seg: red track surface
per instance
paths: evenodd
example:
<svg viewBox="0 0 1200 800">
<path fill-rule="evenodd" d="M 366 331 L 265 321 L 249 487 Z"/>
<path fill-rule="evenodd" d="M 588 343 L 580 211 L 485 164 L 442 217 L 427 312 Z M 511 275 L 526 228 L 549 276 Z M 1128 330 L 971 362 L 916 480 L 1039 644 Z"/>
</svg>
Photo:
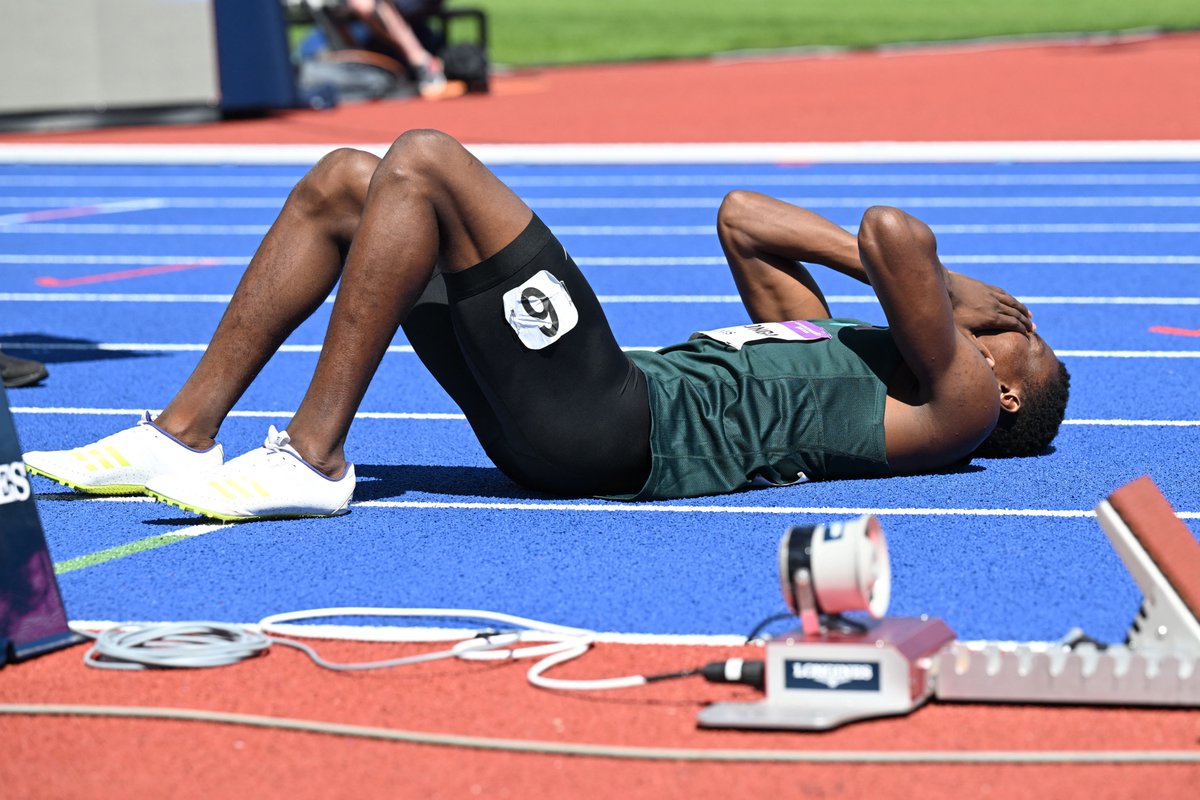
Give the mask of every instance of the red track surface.
<svg viewBox="0 0 1200 800">
<path fill-rule="evenodd" d="M 219 125 L 0 136 L 0 142 L 185 143 L 378 143 L 410 127 L 440 127 L 469 142 L 678 142 L 1200 139 L 1200 35 L 1182 35 L 1108 46 L 1051 45 L 719 62 L 692 62 L 550 70 L 499 77 L 492 95 L 440 103 L 384 102 Z M 769 765 L 663 763 L 490 752 L 277 732 L 202 723 L 1 717 L 0 782 L 5 798 L 116 797 L 451 797 L 742 797 L 773 793 L 809 797 L 1053 797 L 1057 798 L 1194 797 L 1200 766 Z M 292 651 L 277 649 L 262 660 L 217 670 L 106 674 L 83 668 L 77 648 L 0 672 L 0 703 L 78 703 L 202 708 L 481 736 L 666 747 L 804 750 L 1183 750 L 1194 754 L 1200 746 L 1200 713 L 1137 710 L 932 705 L 907 718 L 869 722 L 826 734 L 697 731 L 694 715 L 705 702 L 751 694 L 691 679 L 602 695 L 563 695 L 528 688 L 519 666 L 444 664 L 356 675 L 326 674 Z M 590 677 L 677 669 L 728 656 L 725 651 L 696 648 L 605 645 L 563 673 Z M 330 643 L 326 654 L 345 660 L 383 658 L 399 646 Z"/>
<path fill-rule="evenodd" d="M 1116 766 L 726 764 L 640 761 L 480 751 L 190 722 L 0 717 L 4 755 L 0 768 L 7 798 L 146 797 L 167 787 L 168 797 L 290 798 L 497 797 L 526 798 L 601 797 L 727 798 L 765 795 L 841 798 L 1084 797 L 1092 799 L 1137 797 L 1180 798 L 1191 796 L 1200 770 L 1195 764 Z M 276 647 L 265 658 L 215 670 L 130 673 L 101 672 L 82 667 L 79 648 L 6 669 L 0 682 L 0 701 L 181 707 L 489 737 L 642 746 L 800 751 L 1191 750 L 1198 745 L 1198 713 L 1118 709 L 930 705 L 905 718 L 874 721 L 823 734 L 697 731 L 694 715 L 708 701 L 754 698 L 753 691 L 690 679 L 607 693 L 552 693 L 527 686 L 522 664 L 492 666 L 451 662 L 356 674 L 335 674 L 319 670 L 298 652 Z M 553 674 L 584 678 L 677 670 L 735 653 L 714 648 L 605 645 Z M 415 646 L 332 642 L 320 644 L 323 655 L 336 660 L 365 660 L 411 654 Z"/>
<path fill-rule="evenodd" d="M 1109 44 L 1046 44 L 966 49 L 948 48 L 821 57 L 764 58 L 735 61 L 700 61 L 555 69 L 497 77 L 493 94 L 434 103 L 411 100 L 343 106 L 331 111 L 288 113 L 272 119 L 233 122 L 217 126 L 146 127 L 43 135 L 0 136 L 0 142 L 255 143 L 379 143 L 415 126 L 442 129 L 472 143 L 549 142 L 714 142 L 1200 139 L 1200 33 Z"/>
</svg>

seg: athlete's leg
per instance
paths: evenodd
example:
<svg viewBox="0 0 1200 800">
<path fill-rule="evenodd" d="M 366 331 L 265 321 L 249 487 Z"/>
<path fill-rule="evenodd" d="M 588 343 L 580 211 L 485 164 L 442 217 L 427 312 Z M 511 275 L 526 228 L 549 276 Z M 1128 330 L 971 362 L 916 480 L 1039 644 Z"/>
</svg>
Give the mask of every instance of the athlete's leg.
<svg viewBox="0 0 1200 800">
<path fill-rule="evenodd" d="M 309 388 L 288 429 L 294 447 L 311 465 L 334 477 L 344 471 L 344 442 L 353 417 L 386 349 L 439 263 L 444 272 L 456 272 L 481 262 L 515 240 L 528 224 L 533 213 L 511 190 L 450 136 L 432 131 L 412 131 L 398 138 L 372 176 L 363 217 L 349 251 L 325 341 Z"/>
<path fill-rule="evenodd" d="M 202 448 L 211 445 L 226 415 L 286 337 L 321 305 L 336 283 L 365 202 L 370 179 L 380 159 L 366 152 L 342 149 L 325 156 L 299 181 L 252 259 L 206 351 L 188 380 L 155 422 L 191 447 Z"/>
<path fill-rule="evenodd" d="M 449 290 L 448 313 L 426 332 L 454 339 L 454 346 L 433 347 L 419 334 L 413 340 L 422 357 L 467 414 L 489 456 L 510 476 L 534 488 L 565 493 L 614 493 L 639 489 L 649 465 L 649 414 L 644 377 L 618 347 L 594 293 L 562 247 L 522 201 L 450 136 L 421 130 L 399 138 L 374 174 L 361 223 L 350 249 L 322 351 L 309 390 L 287 429 L 293 446 L 309 463 L 332 478 L 345 470 L 344 441 L 360 401 L 399 323 L 407 321 L 437 264 Z M 574 306 L 579 321 L 542 350 L 523 343 L 510 323 L 504 296 L 544 273 L 563 290 L 563 302 Z M 521 295 L 529 314 L 549 311 Z M 414 315 L 412 332 L 423 325 Z"/>
</svg>

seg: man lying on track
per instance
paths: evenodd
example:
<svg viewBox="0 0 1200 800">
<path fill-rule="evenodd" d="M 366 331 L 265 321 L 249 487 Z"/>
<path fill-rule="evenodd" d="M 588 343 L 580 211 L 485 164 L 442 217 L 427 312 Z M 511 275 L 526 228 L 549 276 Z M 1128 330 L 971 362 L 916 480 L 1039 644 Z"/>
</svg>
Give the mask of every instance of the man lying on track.
<svg viewBox="0 0 1200 800">
<path fill-rule="evenodd" d="M 356 482 L 343 448 L 360 401 L 399 325 L 424 363 L 463 411 L 488 456 L 511 479 L 534 490 L 563 495 L 665 499 L 735 491 L 751 484 L 912 473 L 960 465 L 973 455 L 1036 455 L 1053 440 L 1064 413 L 1069 375 L 1034 329 L 1027 309 L 1007 293 L 944 269 L 930 227 L 902 211 L 879 206 L 865 211 L 857 237 L 815 214 L 755 193 L 728 194 L 718 216 L 718 234 L 753 325 L 706 333 L 660 352 L 622 352 L 596 298 L 569 255 L 526 204 L 451 137 L 431 130 L 402 135 L 382 158 L 346 148 L 327 155 L 298 183 L 253 258 L 207 350 L 180 391 L 157 417 L 76 450 L 26 453 L 29 470 L 88 493 L 141 493 L 212 518 L 231 520 L 345 514 Z M 226 415 L 286 337 L 321 305 L 340 277 L 340 286 L 312 383 L 285 432 L 271 427 L 264 446 L 225 463 L 215 438 Z M 872 285 L 890 327 L 836 319 L 801 261 L 825 265 Z"/>
</svg>

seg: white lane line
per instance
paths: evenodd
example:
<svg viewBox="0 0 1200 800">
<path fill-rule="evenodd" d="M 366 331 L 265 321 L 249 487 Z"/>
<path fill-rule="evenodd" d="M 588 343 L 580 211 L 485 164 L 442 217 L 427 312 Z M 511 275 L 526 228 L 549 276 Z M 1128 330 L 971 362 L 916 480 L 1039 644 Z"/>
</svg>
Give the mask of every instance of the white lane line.
<svg viewBox="0 0 1200 800">
<path fill-rule="evenodd" d="M 42 174 L 0 175 L 0 187 L 61 188 L 127 188 L 131 189 L 150 188 L 271 188 L 291 189 L 304 174 L 304 170 L 296 170 L 292 176 L 201 175 L 189 176 L 174 175 L 78 175 Z"/>
<path fill-rule="evenodd" d="M 1051 196 L 1030 197 L 885 197 L 779 197 L 785 202 L 808 208 L 845 208 L 863 210 L 875 204 L 905 208 L 974 209 L 1041 208 L 1200 208 L 1200 196 Z M 523 200 L 536 209 L 716 209 L 722 204 L 722 197 L 594 197 L 566 198 L 526 196 Z"/>
<path fill-rule="evenodd" d="M 281 192 L 272 196 L 250 197 L 159 197 L 153 198 L 154 205 L 147 208 L 215 209 L 230 208 L 258 208 L 278 210 L 287 198 L 287 193 Z M 30 208 L 39 210 L 113 203 L 130 203 L 145 202 L 139 198 L 42 196 L 0 195 L 0 207 Z"/>
<path fill-rule="evenodd" d="M 118 408 L 14 406 L 9 409 L 14 414 L 49 415 L 124 416 L 139 416 L 147 409 Z M 1109 427 L 1200 427 L 1200 420 L 1102 419 L 1069 419 L 1063 421 L 1063 425 Z M 466 420 L 465 415 L 461 413 L 427 412 L 360 412 L 355 415 L 360 419 L 405 420 Z M 295 411 L 275 411 L 235 410 L 229 414 L 233 417 L 262 418 L 291 418 Z M 152 414 L 158 413 L 158 409 L 149 409 Z"/>
<path fill-rule="evenodd" d="M 1001 224 L 943 224 L 930 226 L 935 234 L 946 235 L 1081 234 L 1093 235 L 1104 234 L 1181 234 L 1200 233 L 1200 223 L 1005 223 Z M 554 232 L 561 236 L 681 236 L 713 235 L 713 225 L 695 226 L 639 226 L 633 225 L 587 226 L 555 225 Z M 857 226 L 842 226 L 848 232 L 857 233 Z"/>
<path fill-rule="evenodd" d="M 784 186 L 873 187 L 1001 187 L 1024 186 L 1065 187 L 1160 186 L 1200 186 L 1200 173 L 1181 171 L 1166 173 L 1106 173 L 1098 172 L 1071 174 L 1027 173 L 1008 175 L 977 173 L 924 173 L 920 174 L 872 173 L 842 174 L 783 169 L 771 172 L 729 172 L 717 174 L 658 174 L 612 175 L 608 174 L 500 175 L 503 181 L 512 188 L 608 188 Z M 299 169 L 288 175 L 163 175 L 78 175 L 44 174 L 0 175 L 0 187 L 25 188 L 97 188 L 142 189 L 146 188 L 261 189 L 290 190 L 306 171 Z"/>
<path fill-rule="evenodd" d="M 268 231 L 268 225 L 172 224 L 125 224 L 91 223 L 64 224 L 54 223 L 31 223 L 27 224 L 11 224 L 0 227 L 0 234 L 47 235 L 168 235 L 172 236 L 191 235 L 216 236 L 262 236 Z"/>
<path fill-rule="evenodd" d="M 1027 304 L 1046 305 L 1138 305 L 1161 306 L 1189 306 L 1200 305 L 1200 297 L 1119 296 L 1050 296 L 1020 295 L 1018 299 Z"/>
<path fill-rule="evenodd" d="M 555 511 L 571 512 L 717 514 L 808 515 L 946 516 L 1056 518 L 1092 518 L 1096 512 L 1090 509 L 941 508 L 935 507 L 909 507 L 891 508 L 869 507 L 848 507 L 677 505 L 650 502 L 640 503 L 599 502 L 593 503 L 557 502 L 407 501 L 372 500 L 352 503 L 355 508 L 401 508 L 424 510 Z M 48 494 L 35 494 L 36 499 L 49 501 L 126 502 L 151 502 L 152 498 L 141 496 L 119 497 L 105 497 L 64 492 Z M 1180 519 L 1200 519 L 1200 511 L 1176 511 Z"/>
<path fill-rule="evenodd" d="M 65 342 L 50 342 L 46 343 L 5 341 L 3 346 L 9 349 L 57 351 L 92 352 L 202 352 L 207 350 L 208 345 L 200 343 L 167 343 L 111 342 L 97 343 Z M 322 346 L 318 344 L 285 344 L 280 347 L 278 353 L 320 353 Z M 391 345 L 386 352 L 412 354 L 415 350 L 409 345 Z"/>
<path fill-rule="evenodd" d="M 105 408 L 71 407 L 33 407 L 15 406 L 9 409 L 14 414 L 103 416 L 141 416 L 144 411 L 149 410 L 151 414 L 157 415 L 161 409 Z M 361 411 L 355 414 L 355 419 L 412 420 L 439 421 L 443 420 L 460 421 L 465 420 L 465 415 L 458 412 L 365 412 Z M 234 410 L 230 412 L 229 417 L 252 418 L 271 418 L 288 419 L 294 415 L 295 411 Z"/>
<path fill-rule="evenodd" d="M 948 255 L 943 258 L 943 262 L 958 264 L 1010 264 L 1014 265 L 1037 264 L 1131 265 L 1200 265 L 1200 256 L 1194 255 L 1114 255 L 1110 254 L 1080 255 Z"/>
<path fill-rule="evenodd" d="M 942 254 L 941 258 L 944 263 L 952 266 L 961 264 L 1010 265 L 1200 265 L 1200 255 L 1083 255 L 1079 254 L 1059 255 L 960 255 Z M 726 258 L 720 256 L 606 257 L 584 257 L 575 257 L 576 264 L 582 267 L 630 266 L 635 267 L 695 266 L 727 266 Z M 0 264 L 5 263 L 6 256 L 0 255 Z M 170 263 L 165 261 L 155 263 Z"/>
<path fill-rule="evenodd" d="M 172 255 L 155 256 L 125 255 L 106 255 L 24 254 L 0 253 L 0 265 L 113 265 L 144 266 L 201 261 L 232 265 L 246 265 L 249 261 L 251 256 L 194 256 Z"/>
<path fill-rule="evenodd" d="M 1028 305 L 1137 305 L 1160 306 L 1200 306 L 1200 297 L 1070 296 L 1049 296 L 1021 295 L 1017 298 Z M 741 303 L 741 296 L 736 295 L 599 295 L 597 299 L 606 304 L 655 303 L 668 304 L 686 304 L 709 303 L 714 304 Z M 828 303 L 878 303 L 877 298 L 873 294 L 858 295 L 825 295 Z"/>
<path fill-rule="evenodd" d="M 734 514 L 813 515 L 946 516 L 1065 518 L 1086 518 L 1096 516 L 1093 509 L 1072 510 L 960 508 L 807 507 L 666 505 L 655 503 L 574 503 L 502 502 L 384 501 L 355 502 L 354 507 L 386 508 L 486 510 L 509 511 L 554 511 L 624 513 L 631 512 L 660 513 Z M 1200 518 L 1200 512 L 1177 512 L 1177 516 L 1187 519 Z"/>
<path fill-rule="evenodd" d="M 77 293 L 30 292 L 26 293 L 0 293 L 0 301 L 47 302 L 105 302 L 182 303 L 186 302 L 209 303 L 228 303 L 232 298 L 232 294 L 181 294 Z M 1017 298 L 1029 305 L 1112 305 L 1135 306 L 1200 306 L 1200 297 L 1126 296 L 1049 296 L 1021 295 Z M 598 300 L 603 304 L 741 304 L 741 297 L 735 294 L 720 295 L 598 295 Z M 832 304 L 875 304 L 879 301 L 873 294 L 856 295 L 826 295 L 827 301 Z M 7 343 L 11 347 L 21 346 L 74 349 L 85 349 L 91 345 L 39 345 L 35 343 Z M 327 304 L 335 302 L 336 295 L 332 295 L 323 302 Z"/>
<path fill-rule="evenodd" d="M 782 186 L 963 186 L 970 187 L 1027 186 L 1200 186 L 1200 173 L 1120 173 L 991 175 L 987 174 L 923 174 L 903 175 L 883 173 L 865 174 L 805 174 L 801 171 L 768 174 L 734 173 L 707 175 L 615 175 L 501 176 L 505 183 L 513 188 L 556 187 L 649 187 L 728 186 L 732 188 L 757 185 Z"/>
<path fill-rule="evenodd" d="M 1159 358 L 1174 359 L 1200 358 L 1200 351 L 1187 350 L 1173 351 L 1106 350 L 1056 350 L 1055 352 L 1059 357 L 1076 358 L 1107 358 L 1130 359 L 1155 359 Z"/>
<path fill-rule="evenodd" d="M 782 201 L 809 208 L 840 208 L 863 209 L 873 205 L 886 205 L 907 208 L 1148 208 L 1200 208 L 1200 196 L 1183 195 L 1151 196 L 1126 195 L 1112 196 L 1045 195 L 1041 196 L 1001 197 L 909 196 L 898 197 L 878 196 L 849 197 L 827 196 L 780 197 Z M 162 197 L 149 201 L 138 198 L 47 196 L 0 196 L 0 207 L 31 209 L 53 209 L 69 207 L 153 202 L 145 208 L 210 209 L 279 209 L 287 198 L 286 192 L 274 195 L 255 197 Z M 548 209 L 713 209 L 721 205 L 722 197 L 530 197 L 522 198 L 532 207 Z M 127 210 L 141 210 L 132 206 Z"/>
<path fill-rule="evenodd" d="M 58 195 L 35 196 L 29 195 L 0 195 L 0 207 L 9 208 L 55 208 L 93 205 L 111 202 L 126 202 L 135 201 L 140 198 L 128 197 L 109 197 L 92 196 L 82 197 L 78 196 Z"/>
<path fill-rule="evenodd" d="M 1056 265 L 1200 265 L 1200 255 L 1120 255 L 1104 254 L 1086 255 L 1078 254 L 1056 255 L 957 255 L 943 254 L 942 259 L 945 264 L 1026 265 L 1039 264 Z M 125 265 L 134 266 L 155 265 L 200 260 L 231 265 L 246 265 L 251 256 L 164 255 L 160 256 L 120 255 L 83 255 L 0 253 L 0 265 Z M 646 267 L 681 266 L 726 266 L 726 260 L 721 256 L 609 257 L 585 257 L 575 257 L 578 266 L 623 266 Z"/>
<path fill-rule="evenodd" d="M 166 352 L 201 352 L 207 348 L 205 344 L 110 343 L 51 343 L 29 342 L 4 342 L 4 347 L 15 350 L 117 351 Z M 1200 358 L 1200 350 L 1055 350 L 1058 357 L 1085 358 L 1153 359 L 1181 359 Z M 319 353 L 322 346 L 314 344 L 300 345 L 283 345 L 278 352 L 286 353 Z M 386 350 L 389 354 L 412 354 L 415 350 L 409 345 L 392 345 Z M 648 346 L 622 346 L 623 351 L 642 351 L 659 349 L 665 345 Z M 0 300 L 6 299 L 0 294 Z"/>
<path fill-rule="evenodd" d="M 0 234 L 45 235 L 64 235 L 227 236 L 262 236 L 268 231 L 268 225 L 202 224 L 184 224 L 31 223 L 0 225 Z M 1005 235 L 1026 234 L 1092 235 L 1111 234 L 1181 234 L 1200 233 L 1200 223 L 1015 223 L 1011 224 L 952 224 L 931 226 L 933 233 L 943 235 Z M 581 225 L 554 226 L 555 233 L 561 236 L 711 236 L 715 232 L 712 225 L 645 226 L 627 225 L 603 226 Z M 848 232 L 855 233 L 857 226 L 843 226 Z"/>
<path fill-rule="evenodd" d="M 1062 425 L 1089 426 L 1136 427 L 1200 427 L 1200 420 L 1145 420 L 1123 419 L 1071 419 L 1062 421 Z"/>
<path fill-rule="evenodd" d="M 930 226 L 934 232 L 940 234 L 1103 234 L 1159 233 L 1193 233 L 1200 232 L 1200 223 L 1015 223 L 1011 224 L 947 224 Z"/>
<path fill-rule="evenodd" d="M 204 524 L 199 524 L 172 531 L 164 535 L 174 536 L 197 537 L 219 530 L 227 530 L 232 527 L 232 523 L 208 523 Z"/>
<path fill-rule="evenodd" d="M 4 346 L 9 349 L 18 350 L 72 351 L 143 352 L 203 352 L 208 346 L 200 343 L 140 343 L 136 342 L 96 343 L 17 341 L 5 341 Z M 1200 358 L 1200 351 L 1184 350 L 1064 350 L 1055 351 L 1061 357 L 1094 358 L 1148 358 Z M 278 349 L 282 353 L 320 353 L 320 344 L 285 344 Z M 411 354 L 415 352 L 411 345 L 390 345 L 386 352 L 393 354 Z M 656 350 L 667 345 L 623 346 L 623 351 L 637 351 Z M 845 302 L 846 298 L 832 296 L 832 300 Z M 6 299 L 1 293 L 0 300 Z M 870 299 L 863 297 L 864 303 Z"/>
</svg>

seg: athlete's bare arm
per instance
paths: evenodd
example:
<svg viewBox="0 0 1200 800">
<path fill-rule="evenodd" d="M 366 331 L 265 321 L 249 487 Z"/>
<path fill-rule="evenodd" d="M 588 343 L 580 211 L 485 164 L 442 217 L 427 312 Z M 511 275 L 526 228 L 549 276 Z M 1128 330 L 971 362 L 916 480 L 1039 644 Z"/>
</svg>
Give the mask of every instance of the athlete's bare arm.
<svg viewBox="0 0 1200 800">
<path fill-rule="evenodd" d="M 951 464 L 970 454 L 995 426 L 1001 408 L 995 377 L 984 353 L 973 338 L 956 326 L 944 269 L 937 257 L 935 236 L 926 224 L 896 208 L 872 207 L 863 216 L 857 237 L 861 262 L 887 318 L 894 342 L 915 380 L 915 393 L 903 403 L 890 402 L 884 419 L 889 463 L 896 472 L 917 471 Z"/>
<path fill-rule="evenodd" d="M 1011 330 L 1026 333 L 1034 329 L 1027 308 L 1004 290 L 947 270 L 939 260 L 932 231 L 922 222 L 896 209 L 875 209 L 865 215 L 858 237 L 818 214 L 755 192 L 736 191 L 727 196 L 718 217 L 719 237 L 746 309 L 755 322 L 831 316 L 823 294 L 802 261 L 827 266 L 875 288 L 907 365 L 915 379 L 915 388 L 890 395 L 885 420 L 889 462 L 896 471 L 913 471 L 951 464 L 972 451 L 994 426 L 999 410 L 996 381 L 972 334 L 983 331 Z"/>
<path fill-rule="evenodd" d="M 827 317 L 831 314 L 820 288 L 802 262 L 826 266 L 864 283 L 870 282 L 860 260 L 856 237 L 831 221 L 811 211 L 759 193 L 741 190 L 727 194 L 718 216 L 718 234 L 736 284 L 751 319 L 758 322 Z M 1007 330 L 1030 332 L 1034 328 L 1027 308 L 1004 290 L 947 269 L 946 282 L 958 326 L 966 331 Z"/>
</svg>

